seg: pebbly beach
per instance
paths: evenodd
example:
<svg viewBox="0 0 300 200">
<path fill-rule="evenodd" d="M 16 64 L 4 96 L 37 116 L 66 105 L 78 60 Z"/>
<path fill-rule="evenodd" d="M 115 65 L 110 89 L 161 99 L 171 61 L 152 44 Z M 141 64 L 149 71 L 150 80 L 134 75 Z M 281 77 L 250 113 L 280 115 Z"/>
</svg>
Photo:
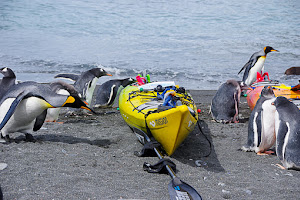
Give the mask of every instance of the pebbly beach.
<svg viewBox="0 0 300 200">
<path fill-rule="evenodd" d="M 153 164 L 158 161 L 158 157 L 138 157 L 134 155 L 134 151 L 140 151 L 143 147 L 122 118 L 117 108 L 117 100 L 113 108 L 97 109 L 103 115 L 90 115 L 66 116 L 66 109 L 61 112 L 59 121 L 64 123 L 45 123 L 41 129 L 33 135 L 37 142 L 24 142 L 24 135 L 17 133 L 10 135 L 17 141 L 6 144 L 0 143 L 0 163 L 6 163 L 7 167 L 0 171 L 0 183 L 5 200 L 16 199 L 169 199 L 168 184 L 171 179 L 169 175 L 161 174 L 152 174 L 142 170 L 144 162 Z M 252 152 L 244 152 L 240 150 L 247 138 L 247 130 L 250 111 L 245 98 L 241 98 L 239 123 L 224 124 L 213 122 L 209 112 L 209 108 L 211 100 L 216 91 L 212 90 L 189 90 L 201 112 L 199 113 L 200 124 L 204 134 L 200 133 L 198 126 L 193 131 L 170 158 L 177 166 L 177 176 L 197 190 L 204 199 L 297 199 L 300 194 L 299 187 L 300 173 L 293 170 L 282 170 L 275 165 L 281 162 L 275 155 L 259 156 Z"/>
</svg>

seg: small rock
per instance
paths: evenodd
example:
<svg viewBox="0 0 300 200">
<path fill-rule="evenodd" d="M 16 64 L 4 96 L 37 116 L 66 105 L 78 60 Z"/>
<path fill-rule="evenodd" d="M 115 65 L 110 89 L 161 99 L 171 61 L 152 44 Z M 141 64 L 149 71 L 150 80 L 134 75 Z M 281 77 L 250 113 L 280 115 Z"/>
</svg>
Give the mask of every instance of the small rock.
<svg viewBox="0 0 300 200">
<path fill-rule="evenodd" d="M 8 165 L 5 163 L 0 163 L 0 171 L 5 169 Z"/>
<path fill-rule="evenodd" d="M 252 193 L 252 191 L 247 189 L 244 191 L 249 195 L 253 194 Z"/>
<path fill-rule="evenodd" d="M 223 195 L 222 195 L 224 199 L 230 199 L 231 197 L 231 195 L 230 191 L 224 190 L 222 190 Z"/>
<path fill-rule="evenodd" d="M 219 182 L 218 185 L 223 187 L 224 185 L 225 187 L 225 183 Z"/>
</svg>

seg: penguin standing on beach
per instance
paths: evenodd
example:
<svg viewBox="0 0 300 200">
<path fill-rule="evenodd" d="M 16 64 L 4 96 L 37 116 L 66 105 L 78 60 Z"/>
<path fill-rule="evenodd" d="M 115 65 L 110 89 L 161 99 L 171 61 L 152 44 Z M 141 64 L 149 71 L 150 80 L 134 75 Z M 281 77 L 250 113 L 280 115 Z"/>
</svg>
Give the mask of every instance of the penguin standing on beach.
<svg viewBox="0 0 300 200">
<path fill-rule="evenodd" d="M 272 86 L 265 86 L 261 92 L 261 95 L 256 104 L 250 116 L 248 127 L 248 137 L 247 144 L 242 147 L 242 151 L 254 151 L 258 154 L 264 154 L 271 153 L 271 151 L 266 151 L 273 146 L 276 140 L 275 131 L 275 107 L 271 104 L 275 101 L 275 97 Z"/>
<path fill-rule="evenodd" d="M 96 98 L 96 102 L 94 107 L 105 107 L 112 106 L 117 95 L 123 88 L 132 83 L 136 81 L 135 80 L 131 78 L 128 78 L 124 79 L 118 79 L 110 80 L 104 83 L 98 88 Z"/>
<path fill-rule="evenodd" d="M 75 88 L 71 85 L 61 81 L 57 81 L 50 84 L 50 86 L 53 92 L 57 93 L 55 94 L 66 95 L 77 96 L 79 99 L 79 95 Z M 57 108 L 50 108 L 47 110 L 47 114 L 46 117 L 45 122 L 57 122 L 59 115 L 60 110 L 61 108 L 59 107 Z"/>
<path fill-rule="evenodd" d="M 277 156 L 281 161 L 285 168 L 290 169 L 300 170 L 300 111 L 296 105 L 284 97 L 280 96 L 279 95 L 273 103 L 276 108 L 275 119 L 276 141 L 276 152 Z"/>
<path fill-rule="evenodd" d="M 255 53 L 251 56 L 249 60 L 242 68 L 239 72 L 238 74 L 239 74 L 245 69 L 244 75 L 242 80 L 245 84 L 250 86 L 252 83 L 256 81 L 257 73 L 257 72 L 262 73 L 264 69 L 264 64 L 266 57 L 269 52 L 276 51 L 278 52 L 278 50 L 276 50 L 269 46 L 265 46 L 263 50 L 260 51 Z"/>
<path fill-rule="evenodd" d="M 22 82 L 24 83 L 17 84 L 11 87 L 9 91 L 4 95 L 0 102 L 0 123 L 1 137 L 5 139 L 6 141 L 10 141 L 9 135 L 10 133 L 19 132 L 24 133 L 27 141 L 34 141 L 33 136 L 29 133 L 39 130 L 44 123 L 47 111 L 48 108 L 61 107 L 66 107 L 81 108 L 86 109 L 93 112 L 81 99 L 75 96 L 60 95 L 53 92 L 48 84 L 42 84 L 34 82 Z"/>
<path fill-rule="evenodd" d="M 75 74 L 59 74 L 54 77 L 57 78 L 62 78 L 69 79 L 73 81 L 75 81 L 74 86 L 80 95 L 81 98 L 85 99 L 88 104 L 91 105 L 92 101 L 93 94 L 98 80 L 101 76 L 112 76 L 112 75 L 107 73 L 104 69 L 100 68 L 94 68 L 90 70 L 84 72 L 79 75 Z"/>
<path fill-rule="evenodd" d="M 9 89 L 11 87 L 14 85 L 15 85 L 16 77 L 13 71 L 9 68 L 5 67 L 0 69 L 0 74 L 1 72 L 4 76 L 0 82 L 0 100 L 3 95 L 4 97 L 4 95 Z"/>
<path fill-rule="evenodd" d="M 243 89 L 247 89 L 249 88 L 242 83 L 244 82 L 238 82 L 235 80 L 228 80 L 220 86 L 218 90 L 214 96 L 212 100 L 210 111 L 214 120 L 221 123 L 228 123 L 232 122 L 237 123 L 238 121 L 239 106 L 241 91 Z"/>
</svg>

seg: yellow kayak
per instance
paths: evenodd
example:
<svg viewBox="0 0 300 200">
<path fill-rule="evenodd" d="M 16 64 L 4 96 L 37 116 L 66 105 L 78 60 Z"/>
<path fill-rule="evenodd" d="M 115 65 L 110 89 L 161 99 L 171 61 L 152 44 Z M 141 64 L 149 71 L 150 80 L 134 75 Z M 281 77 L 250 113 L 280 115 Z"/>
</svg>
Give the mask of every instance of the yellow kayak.
<svg viewBox="0 0 300 200">
<path fill-rule="evenodd" d="M 119 98 L 119 107 L 121 115 L 127 124 L 132 128 L 141 130 L 144 132 L 149 134 L 148 128 L 155 139 L 157 141 L 161 144 L 168 156 L 172 155 L 176 149 L 185 139 L 191 131 L 193 131 L 198 119 L 198 115 L 196 106 L 192 98 L 185 90 L 180 92 L 170 89 L 170 87 L 166 87 L 165 97 L 171 92 L 174 100 L 174 97 L 177 101 L 172 107 L 172 104 L 164 105 L 166 103 L 166 99 L 159 99 L 161 92 L 157 92 L 152 89 L 143 89 L 148 88 L 147 84 L 140 86 L 126 86 L 121 92 Z M 153 89 L 155 85 L 163 84 L 165 82 L 160 82 L 156 83 L 151 83 Z"/>
</svg>

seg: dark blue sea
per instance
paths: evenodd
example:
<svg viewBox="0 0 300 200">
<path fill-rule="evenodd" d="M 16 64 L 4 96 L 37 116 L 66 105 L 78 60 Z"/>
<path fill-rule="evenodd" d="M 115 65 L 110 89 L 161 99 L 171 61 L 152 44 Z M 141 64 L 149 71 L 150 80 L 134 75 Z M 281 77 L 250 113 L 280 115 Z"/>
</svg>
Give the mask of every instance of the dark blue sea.
<svg viewBox="0 0 300 200">
<path fill-rule="evenodd" d="M 286 84 L 293 85 L 297 84 L 300 77 L 283 75 L 286 69 L 293 66 L 300 66 L 300 5 L 299 0 L 250 0 L 246 1 L 236 0 L 146 0 L 142 1 L 126 0 L 113 1 L 109 0 L 0 0 L 0 67 L 10 67 L 15 71 L 18 80 L 24 81 L 29 80 L 40 82 L 49 82 L 54 81 L 54 76 L 59 73 L 79 73 L 95 67 L 101 67 L 115 76 L 107 78 L 101 77 L 98 84 L 112 78 L 134 77 L 139 73 L 146 69 L 151 76 L 151 80 L 173 80 L 178 84 L 189 89 L 217 89 L 221 83 L 229 79 L 242 79 L 242 74 L 236 75 L 253 53 L 268 45 L 280 51 L 269 53 L 265 63 L 265 71 L 269 72 L 271 79 L 279 80 Z"/>
</svg>

